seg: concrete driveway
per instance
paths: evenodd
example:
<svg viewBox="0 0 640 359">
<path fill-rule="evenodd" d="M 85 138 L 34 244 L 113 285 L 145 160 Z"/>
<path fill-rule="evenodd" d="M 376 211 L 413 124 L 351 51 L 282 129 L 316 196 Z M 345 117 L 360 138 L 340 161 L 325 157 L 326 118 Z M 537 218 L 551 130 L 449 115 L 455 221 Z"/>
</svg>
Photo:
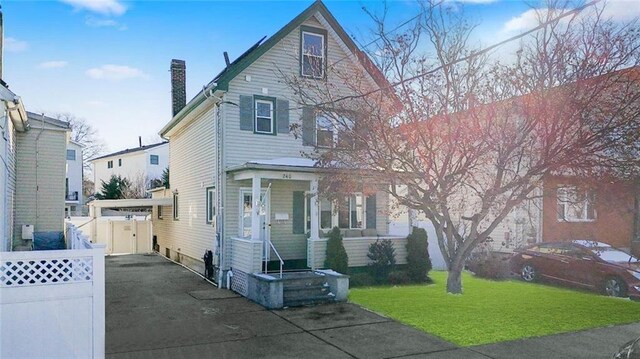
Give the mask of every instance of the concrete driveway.
<svg viewBox="0 0 640 359">
<path fill-rule="evenodd" d="M 106 352 L 108 358 L 369 358 L 468 358 L 472 359 L 501 358 L 607 358 L 625 341 L 640 335 L 640 324 L 608 328 L 467 348 L 460 348 L 439 338 L 414 329 L 351 304 L 338 304 L 270 311 L 227 290 L 218 289 L 191 272 L 157 255 L 131 255 L 106 258 Z"/>
<path fill-rule="evenodd" d="M 109 358 L 199 358 L 207 357 L 224 358 L 383 358 L 432 353 L 457 348 L 452 344 L 350 304 L 341 304 L 270 311 L 227 290 L 216 288 L 191 272 L 156 255 L 129 255 L 106 258 L 106 353 Z"/>
</svg>

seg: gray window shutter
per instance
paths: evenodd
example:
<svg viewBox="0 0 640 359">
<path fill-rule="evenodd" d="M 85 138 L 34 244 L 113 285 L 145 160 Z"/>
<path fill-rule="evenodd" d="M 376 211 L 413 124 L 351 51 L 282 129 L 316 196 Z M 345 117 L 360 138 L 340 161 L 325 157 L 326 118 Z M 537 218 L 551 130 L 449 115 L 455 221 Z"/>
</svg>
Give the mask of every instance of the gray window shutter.
<svg viewBox="0 0 640 359">
<path fill-rule="evenodd" d="M 293 234 L 304 234 L 305 220 L 304 206 L 305 196 L 303 191 L 293 191 L 293 213 L 292 217 L 293 225 Z"/>
<path fill-rule="evenodd" d="M 376 194 L 370 196 L 368 196 L 366 200 L 366 228 L 369 229 L 376 229 L 376 220 L 377 216 L 376 203 Z"/>
<path fill-rule="evenodd" d="M 277 133 L 289 133 L 289 101 L 285 100 L 277 99 L 276 102 L 276 111 Z"/>
<path fill-rule="evenodd" d="M 314 111 L 312 107 L 305 106 L 303 109 L 302 118 L 302 135 L 303 145 L 308 146 L 315 146 L 316 140 L 316 122 L 315 115 Z"/>
<path fill-rule="evenodd" d="M 240 95 L 239 102 L 240 126 L 240 130 L 253 131 L 254 127 L 254 115 L 253 96 Z"/>
</svg>

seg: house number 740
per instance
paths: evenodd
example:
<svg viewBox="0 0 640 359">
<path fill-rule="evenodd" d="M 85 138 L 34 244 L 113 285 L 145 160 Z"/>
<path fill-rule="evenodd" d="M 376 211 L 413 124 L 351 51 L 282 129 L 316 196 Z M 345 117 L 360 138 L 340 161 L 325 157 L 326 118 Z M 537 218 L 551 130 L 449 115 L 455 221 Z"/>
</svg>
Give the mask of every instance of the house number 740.
<svg viewBox="0 0 640 359">
<path fill-rule="evenodd" d="M 292 177 L 292 175 L 287 173 L 283 173 L 285 174 L 282 174 L 282 178 L 285 179 L 291 179 Z"/>
</svg>

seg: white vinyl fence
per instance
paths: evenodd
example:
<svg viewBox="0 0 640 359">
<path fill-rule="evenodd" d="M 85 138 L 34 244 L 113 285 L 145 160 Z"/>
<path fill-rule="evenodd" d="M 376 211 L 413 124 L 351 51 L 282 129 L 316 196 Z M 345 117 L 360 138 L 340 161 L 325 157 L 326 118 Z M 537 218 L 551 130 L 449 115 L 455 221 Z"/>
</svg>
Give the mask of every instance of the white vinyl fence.
<svg viewBox="0 0 640 359">
<path fill-rule="evenodd" d="M 105 246 L 89 243 L 88 238 L 68 222 L 66 232 L 67 250 L 11 252 L 0 252 L 0 358 L 105 358 Z"/>
</svg>

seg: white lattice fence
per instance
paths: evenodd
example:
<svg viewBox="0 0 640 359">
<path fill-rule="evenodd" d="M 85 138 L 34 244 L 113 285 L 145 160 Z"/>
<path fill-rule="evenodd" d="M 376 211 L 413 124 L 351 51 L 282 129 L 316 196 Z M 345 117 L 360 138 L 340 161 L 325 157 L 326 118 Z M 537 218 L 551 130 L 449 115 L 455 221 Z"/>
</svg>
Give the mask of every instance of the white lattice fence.
<svg viewBox="0 0 640 359">
<path fill-rule="evenodd" d="M 52 283 L 77 282 L 80 281 L 92 281 L 93 277 L 93 262 L 92 257 L 81 257 L 83 258 L 62 259 L 24 260 L 19 260 L 9 261 L 5 260 L 0 263 L 0 286 L 4 287 L 13 286 L 40 285 Z"/>
<path fill-rule="evenodd" d="M 84 357 L 103 358 L 105 354 L 104 350 L 105 330 L 105 288 L 104 245 L 93 245 L 78 235 L 76 246 L 88 249 L 12 252 L 0 252 L 0 344 L 0 357 Z M 58 328 L 54 330 L 33 330 L 33 328 Z"/>
<path fill-rule="evenodd" d="M 231 280 L 231 289 L 236 292 L 244 296 L 248 295 L 248 274 L 242 271 L 238 270 L 233 270 L 233 276 Z"/>
</svg>

